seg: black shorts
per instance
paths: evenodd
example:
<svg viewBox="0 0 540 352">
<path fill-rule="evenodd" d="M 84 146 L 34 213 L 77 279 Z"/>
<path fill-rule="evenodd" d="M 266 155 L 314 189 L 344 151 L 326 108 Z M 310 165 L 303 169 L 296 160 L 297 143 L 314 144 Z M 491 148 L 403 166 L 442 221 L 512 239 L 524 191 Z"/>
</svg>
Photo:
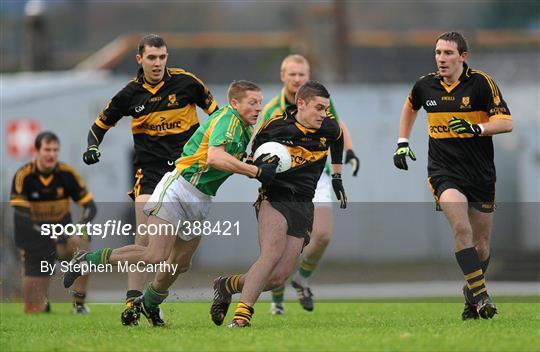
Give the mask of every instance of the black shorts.
<svg viewBox="0 0 540 352">
<path fill-rule="evenodd" d="M 56 249 L 56 241 L 48 236 L 42 236 L 40 232 L 30 227 L 22 229 L 15 232 L 15 243 L 21 254 L 21 259 L 24 265 L 24 276 L 37 276 L 39 277 L 52 275 L 52 273 L 46 269 L 42 269 L 41 263 L 46 262 L 49 264 L 48 269 L 55 261 L 57 256 Z"/>
<path fill-rule="evenodd" d="M 495 198 L 495 183 L 485 185 L 481 187 L 474 185 L 467 181 L 447 176 L 434 176 L 432 177 L 428 177 L 428 183 L 436 201 L 436 210 L 441 211 L 439 200 L 441 194 L 446 190 L 452 188 L 457 190 L 466 196 L 469 206 L 483 213 L 492 213 L 496 209 Z"/>
<path fill-rule="evenodd" d="M 254 206 L 255 206 L 257 217 L 260 204 L 263 200 L 269 201 L 273 208 L 282 214 L 286 219 L 288 227 L 287 234 L 291 236 L 304 239 L 304 246 L 310 243 L 310 237 L 313 225 L 314 213 L 314 203 L 310 200 L 300 200 L 288 191 L 265 190 L 261 188 L 259 191 L 259 196 Z"/>
<path fill-rule="evenodd" d="M 152 163 L 142 163 L 134 165 L 134 185 L 132 190 L 128 194 L 133 200 L 140 195 L 146 194 L 151 195 L 157 185 L 162 179 L 163 175 L 175 168 L 175 161 L 160 160 L 160 161 Z"/>
</svg>

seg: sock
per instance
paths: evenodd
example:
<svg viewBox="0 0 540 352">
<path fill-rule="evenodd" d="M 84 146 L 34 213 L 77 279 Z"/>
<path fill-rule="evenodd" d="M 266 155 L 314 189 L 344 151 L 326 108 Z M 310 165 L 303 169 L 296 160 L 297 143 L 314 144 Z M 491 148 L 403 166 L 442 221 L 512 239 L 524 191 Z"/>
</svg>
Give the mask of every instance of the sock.
<svg viewBox="0 0 540 352">
<path fill-rule="evenodd" d="M 73 291 L 73 300 L 74 304 L 79 305 L 84 305 L 86 294 L 81 292 Z"/>
<path fill-rule="evenodd" d="M 482 272 L 483 270 L 484 275 L 486 274 L 490 259 L 490 256 L 488 256 L 487 259 L 481 262 Z"/>
<path fill-rule="evenodd" d="M 235 311 L 235 313 L 233 319 L 238 319 L 246 321 L 248 324 L 251 320 L 252 316 L 254 313 L 254 309 L 246 304 L 241 302 L 239 302 Z"/>
<path fill-rule="evenodd" d="M 238 274 L 227 277 L 222 283 L 222 285 L 221 289 L 227 292 L 232 295 L 241 292 L 243 287 L 243 283 L 242 276 L 244 275 Z"/>
<path fill-rule="evenodd" d="M 315 269 L 318 263 L 318 260 L 308 260 L 307 258 L 303 257 L 298 270 L 299 275 L 303 278 L 306 279 L 310 277 Z"/>
<path fill-rule="evenodd" d="M 135 298 L 139 297 L 144 294 L 141 291 L 137 290 L 128 290 L 126 294 L 126 298 L 125 302 L 127 303 L 132 302 Z"/>
<path fill-rule="evenodd" d="M 102 264 L 110 264 L 109 259 L 113 250 L 110 248 L 103 248 L 105 249 L 100 249 L 96 251 L 87 253 L 85 256 L 85 260 L 90 263 L 97 265 Z"/>
<path fill-rule="evenodd" d="M 168 291 L 164 293 L 160 293 L 155 290 L 152 285 L 153 284 L 149 284 L 146 289 L 144 293 L 143 303 L 145 308 L 148 310 L 153 310 L 157 308 L 167 297 L 168 295 Z"/>
<path fill-rule="evenodd" d="M 275 303 L 283 303 L 284 299 L 285 286 L 283 285 L 281 286 L 276 288 L 271 291 L 272 293 L 272 301 Z"/>
<path fill-rule="evenodd" d="M 457 252 L 455 254 L 458 263 L 461 268 L 468 286 L 473 296 L 473 303 L 477 303 L 483 298 L 487 297 L 487 290 L 485 286 L 485 280 L 477 251 L 474 247 L 470 247 Z"/>
</svg>

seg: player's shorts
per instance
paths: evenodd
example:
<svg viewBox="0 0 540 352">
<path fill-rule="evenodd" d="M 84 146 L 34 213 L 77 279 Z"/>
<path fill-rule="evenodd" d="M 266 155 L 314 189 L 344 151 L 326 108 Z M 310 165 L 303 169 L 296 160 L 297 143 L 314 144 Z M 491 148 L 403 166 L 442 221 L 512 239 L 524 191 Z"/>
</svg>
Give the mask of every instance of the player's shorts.
<svg viewBox="0 0 540 352">
<path fill-rule="evenodd" d="M 22 261 L 24 265 L 24 276 L 35 276 L 40 277 L 52 275 L 52 273 L 47 269 L 41 270 L 41 261 L 48 264 L 47 268 L 50 268 L 55 261 L 57 256 L 56 249 L 56 241 L 48 236 L 42 236 L 40 232 L 29 226 L 15 232 L 15 243 L 20 252 Z"/>
<path fill-rule="evenodd" d="M 326 207 L 331 208 L 333 200 L 332 199 L 332 188 L 331 179 L 329 175 L 323 172 L 317 184 L 313 201 L 315 208 L 322 207 Z"/>
<path fill-rule="evenodd" d="M 143 212 L 148 216 L 153 215 L 170 223 L 175 227 L 177 235 L 184 241 L 188 241 L 197 237 L 183 228 L 192 228 L 187 223 L 198 221 L 203 221 L 208 215 L 211 206 L 212 200 L 211 196 L 203 193 L 183 178 L 176 169 L 166 173 L 156 187 L 150 198 L 145 205 Z"/>
<path fill-rule="evenodd" d="M 495 198 L 495 183 L 490 184 L 480 187 L 473 185 L 467 181 L 447 176 L 434 176 L 432 177 L 428 177 L 428 183 L 436 202 L 436 207 L 437 211 L 441 211 L 439 200 L 440 196 L 445 190 L 453 188 L 466 196 L 469 206 L 483 213 L 492 213 L 496 209 Z"/>
<path fill-rule="evenodd" d="M 273 208 L 282 214 L 286 219 L 288 228 L 286 233 L 290 236 L 304 239 L 304 247 L 309 243 L 313 225 L 314 213 L 314 205 L 312 201 L 308 200 L 300 200 L 287 190 L 272 189 L 268 190 L 261 188 L 259 190 L 259 196 L 254 205 L 257 216 L 259 211 L 261 202 L 265 200 L 269 201 Z"/>
<path fill-rule="evenodd" d="M 132 190 L 128 194 L 133 200 L 140 195 L 146 194 L 151 195 L 157 185 L 161 180 L 164 174 L 175 169 L 175 162 L 173 161 L 160 159 L 160 161 L 149 163 L 141 163 L 135 164 L 134 185 Z"/>
</svg>

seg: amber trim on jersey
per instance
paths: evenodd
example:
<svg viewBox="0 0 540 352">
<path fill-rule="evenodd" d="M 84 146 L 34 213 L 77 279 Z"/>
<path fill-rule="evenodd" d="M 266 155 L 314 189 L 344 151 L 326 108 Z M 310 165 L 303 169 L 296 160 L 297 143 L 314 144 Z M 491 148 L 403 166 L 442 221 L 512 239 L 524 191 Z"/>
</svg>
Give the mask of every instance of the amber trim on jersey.
<svg viewBox="0 0 540 352">
<path fill-rule="evenodd" d="M 54 176 L 55 175 L 51 174 L 47 176 L 40 174 L 38 176 L 39 180 L 42 184 L 43 186 L 47 187 L 50 185 L 54 178 Z"/>
<path fill-rule="evenodd" d="M 106 130 L 111 129 L 109 128 L 114 127 L 114 125 L 108 126 L 110 125 L 107 125 L 101 121 L 101 113 L 99 117 L 95 120 L 95 124 L 99 127 Z"/>
<path fill-rule="evenodd" d="M 455 89 L 461 82 L 462 81 L 458 80 L 452 84 L 450 85 L 446 84 L 442 79 L 439 81 L 440 83 L 446 91 L 447 93 L 451 93 L 453 89 Z"/>
<path fill-rule="evenodd" d="M 142 83 L 142 87 L 154 95 L 158 92 L 161 87 L 165 84 L 165 82 L 163 79 L 161 82 L 154 86 L 151 85 L 146 82 L 143 85 Z"/>
<path fill-rule="evenodd" d="M 23 197 L 19 197 L 15 198 L 12 198 L 10 201 L 10 205 L 13 206 L 18 206 L 28 208 L 31 206 L 30 202 Z"/>
<path fill-rule="evenodd" d="M 199 121 L 196 112 L 196 108 L 192 105 L 187 105 L 178 109 L 153 112 L 132 120 L 131 126 L 132 134 L 144 134 L 152 136 L 161 136 L 179 134 L 187 131 L 200 122 Z"/>
<path fill-rule="evenodd" d="M 508 115 L 498 114 L 497 115 L 493 115 L 489 117 L 489 119 L 490 121 L 499 119 L 510 120 L 510 121 L 513 120 L 512 115 Z"/>
<path fill-rule="evenodd" d="M 85 182 L 83 180 L 75 169 L 68 164 L 62 162 L 58 162 L 57 166 L 58 170 L 63 172 L 67 172 L 73 175 L 76 181 L 81 188 L 86 188 Z"/>
<path fill-rule="evenodd" d="M 33 221 L 41 222 L 45 221 L 49 222 L 53 222 L 62 220 L 69 212 L 70 201 L 69 198 L 63 198 L 59 199 L 40 201 L 35 201 L 31 203 L 30 210 L 30 216 Z"/>
<path fill-rule="evenodd" d="M 316 133 L 317 131 L 317 129 L 311 129 L 304 126 L 297 121 L 295 121 L 295 124 L 297 128 L 305 134 L 310 133 Z"/>
<path fill-rule="evenodd" d="M 322 159 L 329 155 L 328 149 L 321 151 L 311 151 L 301 146 L 290 146 L 286 146 L 291 156 L 291 168 L 293 168 L 308 163 L 312 163 Z"/>
<path fill-rule="evenodd" d="M 79 200 L 76 203 L 80 205 L 83 205 L 89 202 L 93 199 L 93 197 L 92 193 L 88 193 Z"/>
<path fill-rule="evenodd" d="M 448 126 L 452 117 L 463 118 L 473 124 L 488 123 L 488 114 L 484 111 L 474 111 L 472 112 L 443 112 L 429 113 L 427 114 L 428 124 L 428 135 L 432 138 L 436 139 L 455 138 L 474 138 L 475 136 L 467 133 L 461 134 L 452 131 Z"/>
<path fill-rule="evenodd" d="M 20 194 L 21 193 L 23 192 L 24 182 L 25 178 L 32 172 L 33 172 L 35 164 L 36 163 L 32 162 L 27 165 L 17 172 L 15 179 L 15 187 L 16 193 Z"/>
<path fill-rule="evenodd" d="M 471 70 L 472 73 L 479 74 L 483 76 L 486 80 L 488 84 L 490 87 L 494 104 L 497 106 L 500 104 L 501 100 L 500 96 L 500 92 L 497 86 L 491 77 L 486 73 L 482 71 L 478 70 Z"/>
</svg>

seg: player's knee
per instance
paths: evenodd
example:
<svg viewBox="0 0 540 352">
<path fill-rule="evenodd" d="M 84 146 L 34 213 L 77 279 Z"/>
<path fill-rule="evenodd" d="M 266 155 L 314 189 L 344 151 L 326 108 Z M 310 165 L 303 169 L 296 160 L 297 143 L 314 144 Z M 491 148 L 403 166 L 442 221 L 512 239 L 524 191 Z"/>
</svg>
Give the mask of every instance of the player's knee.
<svg viewBox="0 0 540 352">
<path fill-rule="evenodd" d="M 163 252 L 154 251 L 150 250 L 146 250 L 144 255 L 143 257 L 143 261 L 148 264 L 157 264 L 161 262 L 163 262 L 167 260 L 167 254 Z"/>
<path fill-rule="evenodd" d="M 477 251 L 480 258 L 487 258 L 489 255 L 489 241 L 486 239 L 488 238 L 482 238 L 480 239 L 475 241 L 475 246 Z"/>
<path fill-rule="evenodd" d="M 272 290 L 282 286 L 284 285 L 288 277 L 288 276 L 277 274 L 278 275 L 273 275 L 268 279 L 266 287 L 268 290 Z"/>
<path fill-rule="evenodd" d="M 332 236 L 331 232 L 321 232 L 316 236 L 312 236 L 311 241 L 317 248 L 326 248 L 328 245 L 330 241 Z"/>
<path fill-rule="evenodd" d="M 453 225 L 452 229 L 455 236 L 457 240 L 468 239 L 472 237 L 472 229 L 469 223 L 465 221 L 458 221 Z"/>
<path fill-rule="evenodd" d="M 191 260 L 186 260 L 188 261 L 182 261 L 178 263 L 177 272 L 178 273 L 184 273 L 190 270 L 192 264 Z"/>
</svg>

